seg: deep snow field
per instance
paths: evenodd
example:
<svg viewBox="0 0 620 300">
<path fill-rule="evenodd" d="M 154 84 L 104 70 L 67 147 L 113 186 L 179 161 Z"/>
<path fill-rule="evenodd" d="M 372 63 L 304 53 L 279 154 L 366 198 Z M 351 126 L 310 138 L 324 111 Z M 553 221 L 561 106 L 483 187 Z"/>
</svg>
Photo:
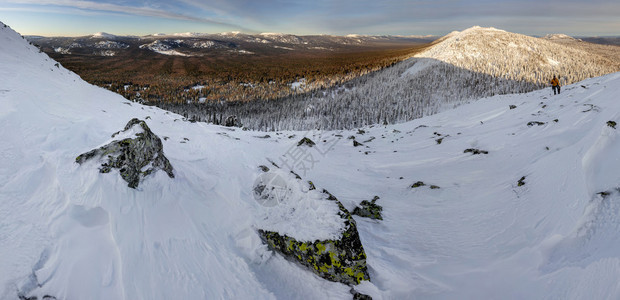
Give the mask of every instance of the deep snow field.
<svg viewBox="0 0 620 300">
<path fill-rule="evenodd" d="M 252 186 L 261 173 L 257 166 L 286 162 L 303 135 L 317 142 L 316 148 L 303 148 L 305 161 L 297 161 L 295 172 L 335 195 L 349 210 L 376 195 L 383 210 L 383 222 L 354 216 L 367 257 L 371 280 L 355 288 L 378 299 L 620 299 L 620 149 L 619 128 L 613 129 L 607 121 L 620 122 L 620 72 L 566 86 L 558 97 L 547 89 L 526 94 L 507 95 L 478 100 L 444 112 L 398 125 L 366 127 L 362 131 L 299 132 L 257 132 L 184 121 L 181 116 L 134 103 L 101 88 L 90 85 L 31 46 L 16 33 L 0 24 L 0 225 L 0 299 L 52 295 L 60 299 L 351 299 L 348 286 L 327 281 L 267 250 L 255 230 L 277 207 L 263 206 L 254 199 Z M 107 143 L 132 118 L 142 119 L 162 139 L 166 156 L 174 167 L 175 179 L 160 171 L 146 178 L 137 189 L 130 189 L 117 172 L 99 174 L 96 163 L 76 164 L 75 156 Z M 488 154 L 463 153 L 470 148 L 485 150 Z M 412 189 L 411 184 L 422 180 L 426 185 Z M 364 146 L 354 147 L 350 135 Z"/>
</svg>

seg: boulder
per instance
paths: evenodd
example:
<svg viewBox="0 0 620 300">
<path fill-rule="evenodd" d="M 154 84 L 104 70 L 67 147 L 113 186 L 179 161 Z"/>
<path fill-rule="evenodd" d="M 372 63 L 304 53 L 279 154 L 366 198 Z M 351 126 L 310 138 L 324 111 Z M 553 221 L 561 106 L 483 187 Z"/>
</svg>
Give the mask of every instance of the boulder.
<svg viewBox="0 0 620 300">
<path fill-rule="evenodd" d="M 310 139 L 306 137 L 303 137 L 297 144 L 297 146 L 300 146 L 305 145 L 309 147 L 315 146 L 316 145 L 315 142 Z"/>
<path fill-rule="evenodd" d="M 104 146 L 79 155 L 76 159 L 77 163 L 81 164 L 93 158 L 98 159 L 102 162 L 99 169 L 100 173 L 108 173 L 113 169 L 118 169 L 123 179 L 127 182 L 129 187 L 136 188 L 142 179 L 158 170 L 162 170 L 167 173 L 170 178 L 174 178 L 173 167 L 165 156 L 163 150 L 163 146 L 159 137 L 153 133 L 144 121 L 134 118 L 128 122 L 124 129 L 112 135 L 113 141 Z"/>
<path fill-rule="evenodd" d="M 278 206 L 268 208 L 275 211 L 265 218 L 274 225 L 266 226 L 257 225 L 259 236 L 268 247 L 284 257 L 301 265 L 324 279 L 349 285 L 356 285 L 365 280 L 370 280 L 366 262 L 366 255 L 357 230 L 356 223 L 349 212 L 340 202 L 337 198 L 325 190 L 316 190 L 314 184 L 300 180 L 280 170 L 272 170 L 280 172 L 273 175 L 282 177 L 287 183 L 285 188 L 281 188 L 279 196 L 285 195 Z M 339 226 L 337 234 L 329 238 L 310 238 L 302 232 L 307 228 L 307 232 L 315 232 L 317 228 L 327 223 L 333 224 L 335 219 Z M 261 189 L 262 193 L 269 192 L 273 189 Z M 296 215 L 281 216 L 291 211 Z M 286 232 L 286 229 L 294 227 L 298 229 Z M 283 230 L 274 230 L 278 226 Z"/>
<path fill-rule="evenodd" d="M 616 125 L 618 124 L 614 121 L 608 121 L 607 124 L 608 126 L 614 129 L 616 129 Z"/>
</svg>

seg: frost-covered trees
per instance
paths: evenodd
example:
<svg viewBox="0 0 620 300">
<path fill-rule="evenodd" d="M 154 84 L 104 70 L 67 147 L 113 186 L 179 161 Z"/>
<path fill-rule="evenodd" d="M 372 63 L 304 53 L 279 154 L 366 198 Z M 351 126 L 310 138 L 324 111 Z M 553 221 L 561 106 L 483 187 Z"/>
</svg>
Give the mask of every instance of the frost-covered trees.
<svg viewBox="0 0 620 300">
<path fill-rule="evenodd" d="M 259 130 L 285 130 L 336 129 L 353 128 L 367 125 L 402 122 L 432 114 L 470 100 L 500 94 L 528 92 L 545 87 L 554 74 L 560 75 L 563 85 L 620 70 L 620 63 L 582 49 L 564 46 L 541 39 L 490 28 L 475 27 L 464 31 L 452 33 L 439 40 L 427 50 L 412 58 L 385 69 L 352 80 L 340 86 L 276 100 L 240 102 L 223 102 L 192 105 L 164 104 L 160 106 L 191 118 L 217 123 L 220 118 L 236 115 L 247 128 Z"/>
</svg>

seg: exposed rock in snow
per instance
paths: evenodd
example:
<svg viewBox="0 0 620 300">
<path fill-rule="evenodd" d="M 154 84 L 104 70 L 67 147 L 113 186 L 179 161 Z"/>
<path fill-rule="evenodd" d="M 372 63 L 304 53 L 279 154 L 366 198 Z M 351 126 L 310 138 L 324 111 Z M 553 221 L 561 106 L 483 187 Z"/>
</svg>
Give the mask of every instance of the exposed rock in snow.
<svg viewBox="0 0 620 300">
<path fill-rule="evenodd" d="M 312 140 L 307 137 L 303 137 L 297 144 L 297 146 L 306 146 L 311 147 L 317 145 Z"/>
<path fill-rule="evenodd" d="M 259 181 L 259 185 L 254 189 L 260 197 L 276 200 L 276 205 L 258 226 L 260 236 L 268 246 L 288 259 L 299 263 L 322 278 L 351 285 L 356 285 L 364 281 L 370 280 L 366 264 L 366 255 L 360 240 L 355 221 L 347 209 L 342 205 L 338 199 L 325 190 L 318 192 L 312 184 L 305 183 L 289 174 L 277 168 L 261 175 L 270 179 L 269 182 Z M 340 226 L 326 225 L 336 221 Z"/>
<path fill-rule="evenodd" d="M 76 158 L 76 162 L 81 164 L 93 158 L 104 160 L 99 170 L 102 173 L 108 173 L 113 169 L 118 169 L 123 179 L 128 182 L 128 186 L 132 188 L 136 188 L 142 179 L 154 172 L 161 170 L 167 173 L 170 178 L 174 178 L 173 167 L 164 155 L 162 142 L 150 129 L 144 121 L 134 118 L 128 122 L 124 130 L 116 133 L 112 136 L 115 140 L 106 145 L 82 154 Z"/>
<path fill-rule="evenodd" d="M 360 203 L 360 206 L 356 207 L 352 213 L 353 215 L 357 215 L 363 217 L 374 219 L 383 220 L 381 213 L 383 209 L 380 205 L 376 204 L 376 202 L 380 197 L 376 196 L 370 201 L 365 200 Z"/>
</svg>

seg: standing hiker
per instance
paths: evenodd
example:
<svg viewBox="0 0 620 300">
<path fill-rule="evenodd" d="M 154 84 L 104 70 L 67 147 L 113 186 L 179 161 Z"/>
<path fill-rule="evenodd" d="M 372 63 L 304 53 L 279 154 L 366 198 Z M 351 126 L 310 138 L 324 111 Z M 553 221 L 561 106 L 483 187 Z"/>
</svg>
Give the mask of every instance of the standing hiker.
<svg viewBox="0 0 620 300">
<path fill-rule="evenodd" d="M 555 75 L 551 81 L 552 87 L 555 96 L 556 95 L 556 91 L 557 89 L 557 94 L 560 94 L 560 85 L 559 81 Z"/>
</svg>

